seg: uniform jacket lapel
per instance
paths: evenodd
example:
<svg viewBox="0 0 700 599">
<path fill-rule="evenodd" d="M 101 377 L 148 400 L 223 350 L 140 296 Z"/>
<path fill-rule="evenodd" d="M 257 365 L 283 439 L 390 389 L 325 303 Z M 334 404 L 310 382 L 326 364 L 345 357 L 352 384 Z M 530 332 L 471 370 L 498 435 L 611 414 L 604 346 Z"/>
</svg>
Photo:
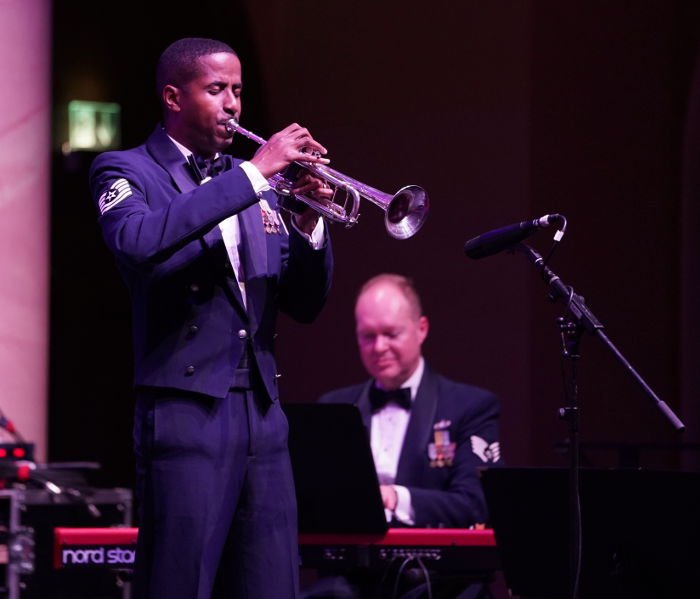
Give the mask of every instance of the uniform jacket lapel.
<svg viewBox="0 0 700 599">
<path fill-rule="evenodd" d="M 146 143 L 148 150 L 154 158 L 170 175 L 176 188 L 182 193 L 190 191 L 198 186 L 184 156 L 170 139 L 162 128 L 157 127 L 148 139 Z"/>
<path fill-rule="evenodd" d="M 261 210 L 259 204 L 255 204 L 239 214 L 239 216 L 244 249 L 244 265 L 247 281 L 260 278 L 264 279 L 267 275 L 267 244 L 264 230 L 262 224 Z"/>
<path fill-rule="evenodd" d="M 431 440 L 433 424 L 435 419 L 438 397 L 437 380 L 426 364 L 423 376 L 416 395 L 412 409 L 397 468 L 396 480 L 399 485 L 413 470 L 412 464 L 417 460 L 427 460 L 427 447 Z"/>
<path fill-rule="evenodd" d="M 255 204 L 239 214 L 239 222 L 241 230 L 243 262 L 246 284 L 247 311 L 251 321 L 251 332 L 255 332 L 262 316 L 257 310 L 265 305 L 265 301 L 267 269 L 267 241 L 263 226 L 259 203 Z"/>
<path fill-rule="evenodd" d="M 198 187 L 199 183 L 183 155 L 161 127 L 157 127 L 148 139 L 146 143 L 148 150 L 154 158 L 170 175 L 174 185 L 183 194 Z M 202 243 L 209 248 L 214 248 L 219 244 L 224 244 L 219 226 L 215 226 L 203 236 Z M 245 310 L 240 290 L 234 277 L 228 287 L 241 312 L 245 315 Z M 226 163 L 226 170 L 232 168 L 233 164 L 230 156 L 225 155 Z M 254 205 L 250 210 L 256 209 L 258 205 Z M 227 254 L 224 259 L 228 260 Z"/>
</svg>

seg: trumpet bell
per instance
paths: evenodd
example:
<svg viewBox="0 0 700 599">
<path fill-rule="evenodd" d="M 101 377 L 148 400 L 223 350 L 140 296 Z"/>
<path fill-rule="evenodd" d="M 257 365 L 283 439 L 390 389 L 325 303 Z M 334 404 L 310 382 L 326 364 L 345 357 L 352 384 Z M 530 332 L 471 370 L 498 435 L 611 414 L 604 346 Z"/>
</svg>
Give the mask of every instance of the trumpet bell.
<svg viewBox="0 0 700 599">
<path fill-rule="evenodd" d="M 395 194 L 386 207 L 385 214 L 385 226 L 389 235 L 397 239 L 406 239 L 414 235 L 423 225 L 428 215 L 429 201 L 427 194 L 423 188 L 415 185 L 409 185 L 402 188 Z"/>
<path fill-rule="evenodd" d="M 347 229 L 357 224 L 361 199 L 366 199 L 380 208 L 385 212 L 385 226 L 389 234 L 396 239 L 406 239 L 414 235 L 422 226 L 427 218 L 429 207 L 428 197 L 424 189 L 415 185 L 409 185 L 402 188 L 392 196 L 324 165 L 295 162 L 291 165 L 301 167 L 330 184 L 340 191 L 344 202 L 335 202 L 335 193 L 331 200 L 321 201 L 306 195 L 298 195 L 293 198 L 310 207 L 332 221 L 343 223 Z M 283 197 L 290 196 L 294 183 L 282 173 L 277 173 L 268 179 L 269 183 Z M 227 131 L 232 134 L 237 132 L 263 146 L 267 141 L 259 136 L 241 127 L 235 119 L 230 119 L 226 124 Z M 287 210 L 296 211 L 293 202 L 283 199 L 280 206 Z"/>
</svg>

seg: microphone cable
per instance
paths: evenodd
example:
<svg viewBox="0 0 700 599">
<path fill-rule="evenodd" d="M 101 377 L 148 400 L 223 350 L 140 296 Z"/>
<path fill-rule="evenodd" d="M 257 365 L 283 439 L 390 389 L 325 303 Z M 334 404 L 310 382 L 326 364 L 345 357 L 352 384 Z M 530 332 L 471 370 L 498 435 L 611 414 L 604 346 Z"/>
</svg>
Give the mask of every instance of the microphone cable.
<svg viewBox="0 0 700 599">
<path fill-rule="evenodd" d="M 432 587 L 430 577 L 428 570 L 423 561 L 421 557 L 417 557 L 416 560 L 421 569 L 423 573 L 426 584 L 427 599 L 432 599 Z"/>
<path fill-rule="evenodd" d="M 403 561 L 397 572 L 392 595 L 392 599 L 397 599 L 400 582 L 402 576 L 405 568 L 412 562 L 415 561 L 422 571 L 426 586 L 427 598 L 432 599 L 432 587 L 429 573 L 421 557 L 414 555 L 408 555 Z"/>
<path fill-rule="evenodd" d="M 392 599 L 398 599 L 398 591 L 401 578 L 405 567 L 414 560 L 414 556 L 409 556 L 404 559 L 399 568 L 396 575 L 394 583 L 394 587 L 392 595 Z"/>
<path fill-rule="evenodd" d="M 549 263 L 555 251 L 559 247 L 559 243 L 565 234 L 567 226 L 567 220 L 565 216 L 557 213 L 558 214 L 552 214 L 551 218 L 559 221 L 562 225 L 557 230 L 554 235 L 553 240 L 553 244 L 550 250 L 544 260 L 541 266 L 542 270 Z"/>
</svg>

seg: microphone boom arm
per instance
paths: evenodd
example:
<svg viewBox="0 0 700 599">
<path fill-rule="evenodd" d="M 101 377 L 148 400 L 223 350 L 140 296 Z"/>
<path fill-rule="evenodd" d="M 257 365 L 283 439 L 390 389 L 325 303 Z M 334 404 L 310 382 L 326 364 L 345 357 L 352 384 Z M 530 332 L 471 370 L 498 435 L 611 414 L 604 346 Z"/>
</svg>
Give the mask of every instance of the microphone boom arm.
<svg viewBox="0 0 700 599">
<path fill-rule="evenodd" d="M 512 248 L 525 255 L 528 260 L 538 269 L 544 281 L 549 285 L 551 301 L 563 300 L 566 304 L 567 311 L 571 316 L 575 323 L 590 333 L 598 337 L 642 387 L 647 394 L 676 430 L 681 431 L 685 430 L 685 425 L 665 402 L 659 398 L 653 390 L 616 347 L 603 331 L 603 326 L 586 305 L 583 297 L 574 292 L 573 288 L 564 284 L 560 277 L 544 264 L 542 256 L 530 246 L 524 243 L 519 243 Z"/>
</svg>

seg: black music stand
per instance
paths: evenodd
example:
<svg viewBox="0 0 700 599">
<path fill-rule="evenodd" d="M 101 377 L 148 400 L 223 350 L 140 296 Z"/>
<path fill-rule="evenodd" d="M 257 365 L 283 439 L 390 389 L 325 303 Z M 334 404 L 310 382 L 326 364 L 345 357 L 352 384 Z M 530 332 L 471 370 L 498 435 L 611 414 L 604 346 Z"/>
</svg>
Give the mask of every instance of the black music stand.
<svg viewBox="0 0 700 599">
<path fill-rule="evenodd" d="M 298 507 L 299 533 L 384 533 L 388 528 L 368 435 L 357 406 L 347 404 L 297 404 L 284 404 L 283 409 L 289 422 L 289 448 L 295 482 Z"/>
<path fill-rule="evenodd" d="M 634 470 L 585 470 L 581 471 L 581 500 L 583 539 L 583 560 L 581 582 L 581 599 L 666 599 L 697 596 L 700 588 L 700 473 L 659 472 Z M 569 556 L 568 469 L 506 468 L 484 469 L 481 477 L 506 581 L 513 595 L 530 599 L 560 599 L 570 595 Z"/>
</svg>

